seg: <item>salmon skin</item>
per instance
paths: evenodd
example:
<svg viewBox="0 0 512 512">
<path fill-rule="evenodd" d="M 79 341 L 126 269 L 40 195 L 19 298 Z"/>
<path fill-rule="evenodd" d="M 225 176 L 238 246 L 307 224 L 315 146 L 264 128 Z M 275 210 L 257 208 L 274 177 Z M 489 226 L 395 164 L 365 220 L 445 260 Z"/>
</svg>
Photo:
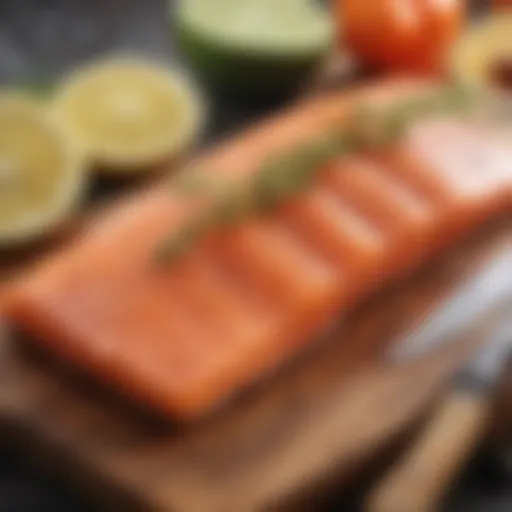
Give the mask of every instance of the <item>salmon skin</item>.
<svg viewBox="0 0 512 512">
<path fill-rule="evenodd" d="M 484 220 L 510 207 L 512 180 L 512 154 L 493 133 L 454 118 L 419 121 L 399 145 L 377 154 L 359 154 L 334 160 L 322 170 L 310 190 L 284 204 L 272 216 L 254 219 L 201 241 L 177 262 L 159 268 L 152 263 L 151 254 L 160 239 L 182 226 L 199 207 L 193 200 L 172 193 L 162 185 L 123 202 L 72 245 L 42 264 L 17 284 L 4 302 L 7 319 L 31 335 L 41 345 L 169 417 L 185 421 L 200 417 L 301 350 L 338 314 L 388 280 L 410 272 L 445 245 Z M 370 98 L 385 102 L 434 87 L 423 83 L 396 81 L 317 99 L 288 111 L 197 159 L 220 176 L 249 176 L 270 153 L 296 145 L 346 118 L 355 101 Z"/>
</svg>

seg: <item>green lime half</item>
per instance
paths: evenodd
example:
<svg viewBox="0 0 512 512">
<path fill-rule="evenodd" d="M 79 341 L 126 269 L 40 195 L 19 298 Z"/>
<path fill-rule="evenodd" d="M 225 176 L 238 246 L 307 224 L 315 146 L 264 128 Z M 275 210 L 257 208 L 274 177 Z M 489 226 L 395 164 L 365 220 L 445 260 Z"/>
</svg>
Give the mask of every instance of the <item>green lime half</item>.
<svg viewBox="0 0 512 512">
<path fill-rule="evenodd" d="M 238 95 L 274 96 L 289 92 L 300 87 L 323 61 L 331 46 L 333 38 L 333 25 L 329 11 L 310 0 L 181 0 L 174 15 L 176 21 L 179 44 L 200 78 L 222 91 Z"/>
</svg>

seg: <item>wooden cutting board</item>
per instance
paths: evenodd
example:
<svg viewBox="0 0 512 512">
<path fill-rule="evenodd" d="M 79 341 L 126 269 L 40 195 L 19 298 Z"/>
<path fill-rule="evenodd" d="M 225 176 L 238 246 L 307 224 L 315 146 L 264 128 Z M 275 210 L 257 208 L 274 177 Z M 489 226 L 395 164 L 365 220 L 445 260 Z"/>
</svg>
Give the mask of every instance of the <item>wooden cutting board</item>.
<svg viewBox="0 0 512 512">
<path fill-rule="evenodd" d="M 398 340 L 407 340 L 419 325 L 429 321 L 436 309 L 446 307 L 457 287 L 463 286 L 504 254 L 512 251 L 510 221 L 503 219 L 490 225 L 406 281 L 397 282 L 345 317 L 339 331 L 307 352 L 204 422 L 186 427 L 172 426 L 139 410 L 121 398 L 28 348 L 22 340 L 4 339 L 0 361 L 0 423 L 7 437 L 27 454 L 100 501 L 107 510 L 153 510 L 173 512 L 253 512 L 290 509 L 316 510 L 307 498 L 327 495 L 332 487 L 338 488 L 388 443 L 405 431 L 438 393 L 461 361 L 474 349 L 474 340 L 454 340 L 418 359 L 399 365 L 386 362 L 385 353 Z"/>
</svg>

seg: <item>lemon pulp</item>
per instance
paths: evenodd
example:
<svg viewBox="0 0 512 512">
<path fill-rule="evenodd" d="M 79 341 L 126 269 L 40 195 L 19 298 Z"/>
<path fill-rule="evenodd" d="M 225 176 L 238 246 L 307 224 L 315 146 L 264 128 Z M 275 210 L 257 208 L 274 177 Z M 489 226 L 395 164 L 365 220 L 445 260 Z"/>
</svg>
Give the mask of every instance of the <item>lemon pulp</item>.
<svg viewBox="0 0 512 512">
<path fill-rule="evenodd" d="M 0 244 L 7 244 L 40 236 L 61 221 L 78 203 L 84 183 L 84 170 L 80 152 L 66 135 L 61 126 L 52 118 L 44 107 L 28 99 L 3 93 L 0 97 Z"/>
<path fill-rule="evenodd" d="M 149 165 L 174 156 L 192 142 L 202 124 L 202 103 L 190 84 L 179 75 L 163 67 L 132 59 L 124 59 L 97 63 L 79 71 L 66 80 L 56 100 L 57 112 L 80 141 L 92 160 L 123 170 L 129 170 L 131 166 Z"/>
</svg>

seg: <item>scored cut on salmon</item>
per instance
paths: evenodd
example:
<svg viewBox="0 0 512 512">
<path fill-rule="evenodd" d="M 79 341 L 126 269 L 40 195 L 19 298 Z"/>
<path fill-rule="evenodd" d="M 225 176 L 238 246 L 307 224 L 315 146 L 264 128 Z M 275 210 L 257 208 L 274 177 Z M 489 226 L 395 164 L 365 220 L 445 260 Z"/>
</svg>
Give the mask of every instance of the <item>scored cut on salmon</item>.
<svg viewBox="0 0 512 512">
<path fill-rule="evenodd" d="M 345 272 L 345 286 L 354 294 L 364 288 L 373 275 L 381 271 L 384 262 L 389 251 L 389 246 L 382 232 L 359 215 L 347 205 L 342 203 L 328 188 L 320 184 L 316 188 L 283 206 L 282 212 L 285 220 L 291 228 L 300 232 L 303 239 L 316 248 L 339 269 Z"/>
<path fill-rule="evenodd" d="M 442 120 L 429 120 L 419 124 L 411 130 L 408 141 L 408 149 L 428 167 L 428 171 L 448 193 L 455 208 L 460 212 L 464 211 L 470 220 L 473 213 L 478 217 L 484 212 L 501 209 L 508 200 L 511 182 L 510 169 L 511 150 L 504 145 L 493 132 L 467 120 L 440 119 Z"/>
<path fill-rule="evenodd" d="M 6 317 L 55 353 L 165 414 L 183 420 L 200 417 L 310 344 L 337 314 L 391 277 L 411 271 L 447 242 L 494 213 L 509 207 L 512 196 L 512 155 L 489 134 L 449 119 L 439 123 L 421 120 L 409 136 L 388 152 L 336 159 L 322 171 L 310 190 L 283 204 L 274 214 L 212 233 L 175 262 L 160 267 L 153 262 L 152 253 L 161 238 L 178 231 L 191 216 L 207 206 L 203 202 L 181 197 L 165 186 L 156 187 L 124 202 L 92 226 L 84 236 L 43 264 L 12 289 L 6 301 Z M 400 81 L 318 99 L 289 111 L 198 158 L 196 163 L 220 177 L 242 178 L 256 171 L 259 164 L 276 150 L 291 147 L 344 119 L 354 102 L 371 97 L 387 101 L 433 86 L 423 83 Z M 478 157 L 480 173 L 467 163 L 468 144 Z"/>
<path fill-rule="evenodd" d="M 405 272 L 424 256 L 424 252 L 428 247 L 428 240 L 435 234 L 441 220 L 425 204 L 413 199 L 407 194 L 407 190 L 402 190 L 385 174 L 380 166 L 367 157 L 353 156 L 336 161 L 327 178 L 330 186 L 341 201 L 348 204 L 369 222 L 373 223 L 387 241 L 387 257 L 380 262 L 380 266 L 385 274 Z"/>
<path fill-rule="evenodd" d="M 316 295 L 323 297 L 327 295 L 334 295 L 339 287 L 339 276 L 336 268 L 329 265 L 320 258 L 307 253 L 307 249 L 294 240 L 291 231 L 278 225 L 274 220 L 255 220 L 233 230 L 223 241 L 224 250 L 223 254 L 230 259 L 231 265 L 235 266 L 250 274 L 265 287 L 270 295 L 281 299 L 280 304 L 284 306 L 297 303 L 303 305 L 309 300 L 315 300 Z"/>
</svg>

